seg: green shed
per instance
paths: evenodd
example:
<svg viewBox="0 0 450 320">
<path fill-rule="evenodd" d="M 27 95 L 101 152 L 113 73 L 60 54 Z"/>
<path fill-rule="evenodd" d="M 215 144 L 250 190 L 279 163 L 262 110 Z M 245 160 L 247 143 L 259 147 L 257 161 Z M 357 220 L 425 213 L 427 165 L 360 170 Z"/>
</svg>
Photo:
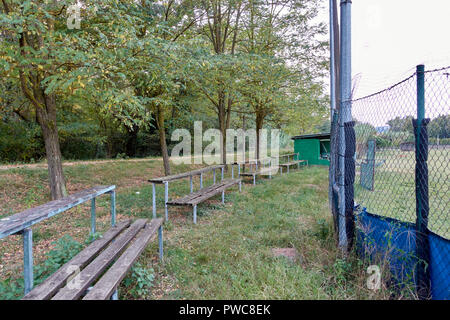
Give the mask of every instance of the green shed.
<svg viewBox="0 0 450 320">
<path fill-rule="evenodd" d="M 307 160 L 309 165 L 329 165 L 330 163 L 329 159 L 330 149 L 330 133 L 321 133 L 317 134 L 312 134 L 295 136 L 290 139 L 294 139 L 294 152 L 299 154 L 299 160 Z"/>
</svg>

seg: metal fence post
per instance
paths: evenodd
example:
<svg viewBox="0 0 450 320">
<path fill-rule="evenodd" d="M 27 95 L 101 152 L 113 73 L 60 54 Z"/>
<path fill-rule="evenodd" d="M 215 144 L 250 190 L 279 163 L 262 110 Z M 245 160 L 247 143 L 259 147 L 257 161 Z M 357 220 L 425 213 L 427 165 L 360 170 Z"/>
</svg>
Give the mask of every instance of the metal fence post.
<svg viewBox="0 0 450 320">
<path fill-rule="evenodd" d="M 429 256 L 428 223 L 429 205 L 428 182 L 428 167 L 427 163 L 428 151 L 428 138 L 425 115 L 425 69 L 424 65 L 418 65 L 416 69 L 417 77 L 417 119 L 415 131 L 416 141 L 415 139 L 416 169 L 415 185 L 416 197 L 416 218 L 417 240 L 416 245 L 417 255 L 420 260 L 417 266 L 417 294 L 420 299 L 428 299 L 430 296 L 430 288 L 429 265 L 430 261 Z"/>
<path fill-rule="evenodd" d="M 168 181 L 166 181 L 164 182 L 165 188 L 165 194 L 164 198 L 165 204 L 165 220 L 168 221 L 168 204 L 167 206 L 168 198 Z"/>
<path fill-rule="evenodd" d="M 340 4 L 341 10 L 341 41 L 340 64 L 341 68 L 340 77 L 340 101 L 339 124 L 339 195 L 339 246 L 343 252 L 347 252 L 348 246 L 348 241 L 346 231 L 346 217 L 345 206 L 346 202 L 345 193 L 345 175 L 347 174 L 345 171 L 345 131 L 344 127 L 345 123 L 351 121 L 351 106 L 350 102 L 351 98 L 351 0 L 341 0 Z"/>
<path fill-rule="evenodd" d="M 24 293 L 26 294 L 32 290 L 33 286 L 33 251 L 32 228 L 25 228 L 22 232 L 23 241 L 24 257 Z"/>
<path fill-rule="evenodd" d="M 92 237 L 95 233 L 96 231 L 96 198 L 92 198 L 91 203 L 91 233 Z"/>
<path fill-rule="evenodd" d="M 163 231 L 162 224 L 159 228 L 158 232 L 159 246 L 159 257 L 162 262 L 163 258 Z"/>
<path fill-rule="evenodd" d="M 114 226 L 116 225 L 116 195 L 115 190 L 112 190 L 111 193 L 111 225 Z"/>
<path fill-rule="evenodd" d="M 194 205 L 193 208 L 193 221 L 195 225 L 197 222 L 197 205 Z"/>
<path fill-rule="evenodd" d="M 156 218 L 156 194 L 155 185 L 156 184 L 152 183 L 152 202 L 153 218 Z"/>
</svg>

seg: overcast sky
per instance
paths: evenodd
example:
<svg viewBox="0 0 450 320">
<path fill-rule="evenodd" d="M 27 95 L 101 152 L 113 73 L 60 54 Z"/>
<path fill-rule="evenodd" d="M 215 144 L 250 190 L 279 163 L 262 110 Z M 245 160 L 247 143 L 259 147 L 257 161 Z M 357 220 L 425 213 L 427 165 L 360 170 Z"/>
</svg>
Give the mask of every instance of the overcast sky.
<svg viewBox="0 0 450 320">
<path fill-rule="evenodd" d="M 361 73 L 361 79 L 354 98 L 362 97 L 390 86 L 413 73 L 417 64 L 425 64 L 427 70 L 450 65 L 450 0 L 352 0 L 352 76 Z M 328 24 L 328 0 L 324 0 L 325 9 L 320 13 L 320 19 Z"/>
</svg>

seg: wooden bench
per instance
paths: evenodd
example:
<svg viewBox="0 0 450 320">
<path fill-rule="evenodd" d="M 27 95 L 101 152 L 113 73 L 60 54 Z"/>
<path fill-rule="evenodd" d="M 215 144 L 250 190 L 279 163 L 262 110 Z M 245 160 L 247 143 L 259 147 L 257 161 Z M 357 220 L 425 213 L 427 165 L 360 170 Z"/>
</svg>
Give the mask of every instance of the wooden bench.
<svg viewBox="0 0 450 320">
<path fill-rule="evenodd" d="M 254 170 L 252 171 L 247 172 L 243 171 L 241 173 L 240 166 L 244 164 L 243 162 L 233 164 L 235 165 L 237 164 L 239 169 L 238 174 L 240 176 L 246 176 L 253 177 L 253 185 L 257 184 L 256 183 L 256 176 L 263 175 L 268 175 L 271 180 L 273 174 L 277 172 L 278 168 L 279 167 L 273 166 L 272 165 L 272 158 L 262 158 L 264 159 L 260 159 L 250 160 L 244 163 L 254 163 Z"/>
<path fill-rule="evenodd" d="M 120 222 L 105 233 L 103 237 L 93 242 L 43 282 L 24 296 L 23 300 L 73 300 L 82 298 L 84 300 L 94 300 L 117 299 L 117 288 L 131 267 L 150 241 L 162 227 L 163 219 L 153 219 L 149 222 L 145 219 L 139 219 L 130 225 L 130 220 Z M 162 236 L 160 232 L 160 260 L 162 257 Z"/>
<path fill-rule="evenodd" d="M 226 189 L 238 184 L 239 186 L 239 191 L 241 191 L 241 179 L 227 179 L 207 187 L 201 189 L 196 192 L 190 193 L 190 194 L 180 198 L 172 200 L 167 202 L 167 205 L 178 206 L 187 206 L 189 205 L 193 207 L 193 221 L 195 225 L 197 222 L 197 205 L 202 202 L 220 193 L 222 194 L 222 204 L 225 200 L 224 198 Z"/>
<path fill-rule="evenodd" d="M 216 184 L 216 170 L 221 170 L 221 180 L 223 180 L 224 175 L 224 171 L 225 165 L 215 165 L 190 171 L 178 174 L 156 178 L 150 179 L 147 181 L 152 183 L 152 198 L 153 218 L 156 218 L 156 195 L 155 184 L 164 184 L 165 188 L 164 198 L 165 208 L 165 220 L 168 221 L 168 212 L 169 190 L 169 182 L 177 180 L 186 178 L 190 177 L 190 192 L 193 193 L 193 176 L 200 176 L 200 189 L 204 188 L 203 187 L 203 174 L 212 171 L 213 173 L 213 183 Z"/>
<path fill-rule="evenodd" d="M 285 167 L 287 171 L 288 174 L 290 166 L 297 165 L 299 170 L 301 164 L 303 164 L 307 166 L 308 164 L 307 160 L 299 160 L 299 153 L 294 153 L 292 154 L 286 154 L 279 156 L 280 159 L 287 158 L 287 160 L 282 161 L 284 162 L 279 163 L 280 170 L 281 176 L 283 173 L 283 167 Z M 292 156 L 292 161 L 290 161 L 290 157 Z M 296 155 L 296 159 L 295 157 Z"/>
<path fill-rule="evenodd" d="M 43 205 L 29 209 L 0 220 L 0 239 L 12 235 L 19 234 L 23 235 L 24 259 L 24 274 L 25 294 L 24 299 L 77 299 L 84 295 L 86 291 L 124 250 L 133 241 L 129 248 L 125 251 L 105 274 L 97 282 L 88 297 L 94 297 L 100 299 L 117 299 L 117 287 L 129 269 L 155 233 L 158 231 L 160 260 L 163 254 L 162 241 L 162 219 L 154 219 L 149 223 L 144 219 L 138 220 L 130 226 L 130 221 L 121 222 L 116 224 L 115 195 L 115 186 L 98 186 L 77 193 L 61 199 L 49 202 Z M 111 196 L 111 222 L 112 226 L 100 239 L 96 240 L 38 286 L 33 289 L 33 246 L 31 226 L 37 223 L 67 210 L 87 201 L 91 200 L 91 235 L 96 234 L 96 217 L 95 198 L 108 192 Z"/>
</svg>

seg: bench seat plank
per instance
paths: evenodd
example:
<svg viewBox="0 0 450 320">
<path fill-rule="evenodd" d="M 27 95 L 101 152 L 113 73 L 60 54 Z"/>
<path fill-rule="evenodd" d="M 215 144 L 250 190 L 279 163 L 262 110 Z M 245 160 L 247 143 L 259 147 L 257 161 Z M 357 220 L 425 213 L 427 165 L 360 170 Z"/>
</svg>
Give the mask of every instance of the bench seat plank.
<svg viewBox="0 0 450 320">
<path fill-rule="evenodd" d="M 252 176 L 257 175 L 268 174 L 272 172 L 277 170 L 279 168 L 277 167 L 273 167 L 271 168 L 267 168 L 261 169 L 257 171 L 249 172 L 241 172 L 240 175 L 243 176 Z"/>
<path fill-rule="evenodd" d="M 130 269 L 139 256 L 156 233 L 158 229 L 163 223 L 163 219 L 154 219 L 149 223 L 147 223 L 145 227 L 141 232 L 138 237 L 126 250 L 100 279 L 83 299 L 84 300 L 102 300 L 109 299 L 114 291 Z"/>
<path fill-rule="evenodd" d="M 74 271 L 70 272 L 71 268 L 76 267 L 80 270 L 90 263 L 98 253 L 102 250 L 121 232 L 130 225 L 130 220 L 126 220 L 118 223 L 115 227 L 113 227 L 106 232 L 104 234 L 101 238 L 96 240 L 65 264 L 42 283 L 34 288 L 21 299 L 24 300 L 45 300 L 49 299 L 61 288 L 65 285 L 68 278 L 72 275 Z"/>
<path fill-rule="evenodd" d="M 38 207 L 31 208 L 0 220 L 0 239 L 18 232 L 39 222 L 71 208 L 75 206 L 100 195 L 111 191 L 115 189 L 115 186 L 97 186 L 71 195 L 58 200 L 51 201 Z"/>
<path fill-rule="evenodd" d="M 233 185 L 237 184 L 242 180 L 238 179 L 225 179 L 220 182 L 204 188 L 198 191 L 177 199 L 172 200 L 167 203 L 169 205 L 194 205 L 199 203 L 221 192 L 225 189 Z"/>
<path fill-rule="evenodd" d="M 279 166 L 286 166 L 286 167 L 288 166 L 295 165 L 297 164 L 306 162 L 306 160 L 294 160 L 296 161 L 285 163 L 279 164 Z"/>
<path fill-rule="evenodd" d="M 194 206 L 220 193 L 228 188 L 232 186 L 240 183 L 241 179 L 229 179 L 223 184 L 219 186 L 215 189 L 208 192 L 187 202 L 187 204 Z"/>
<path fill-rule="evenodd" d="M 194 170 L 173 175 L 150 179 L 147 181 L 150 182 L 160 184 L 166 182 L 180 179 L 185 178 L 196 175 L 200 175 L 200 174 L 205 172 L 223 168 L 226 165 L 214 165 L 216 166 L 211 166 Z"/>
<path fill-rule="evenodd" d="M 77 286 L 69 286 L 67 285 L 58 292 L 51 300 L 73 300 L 78 299 L 112 262 L 125 248 L 141 229 L 145 226 L 147 219 L 138 219 L 125 231 L 120 236 L 116 238 L 114 242 L 103 251 L 85 268 L 77 275 Z"/>
<path fill-rule="evenodd" d="M 187 202 L 195 198 L 200 196 L 205 193 L 209 193 L 211 191 L 216 189 L 217 188 L 217 184 L 216 184 L 201 189 L 195 192 L 194 192 L 182 197 L 168 201 L 168 205 L 186 205 Z"/>
</svg>

